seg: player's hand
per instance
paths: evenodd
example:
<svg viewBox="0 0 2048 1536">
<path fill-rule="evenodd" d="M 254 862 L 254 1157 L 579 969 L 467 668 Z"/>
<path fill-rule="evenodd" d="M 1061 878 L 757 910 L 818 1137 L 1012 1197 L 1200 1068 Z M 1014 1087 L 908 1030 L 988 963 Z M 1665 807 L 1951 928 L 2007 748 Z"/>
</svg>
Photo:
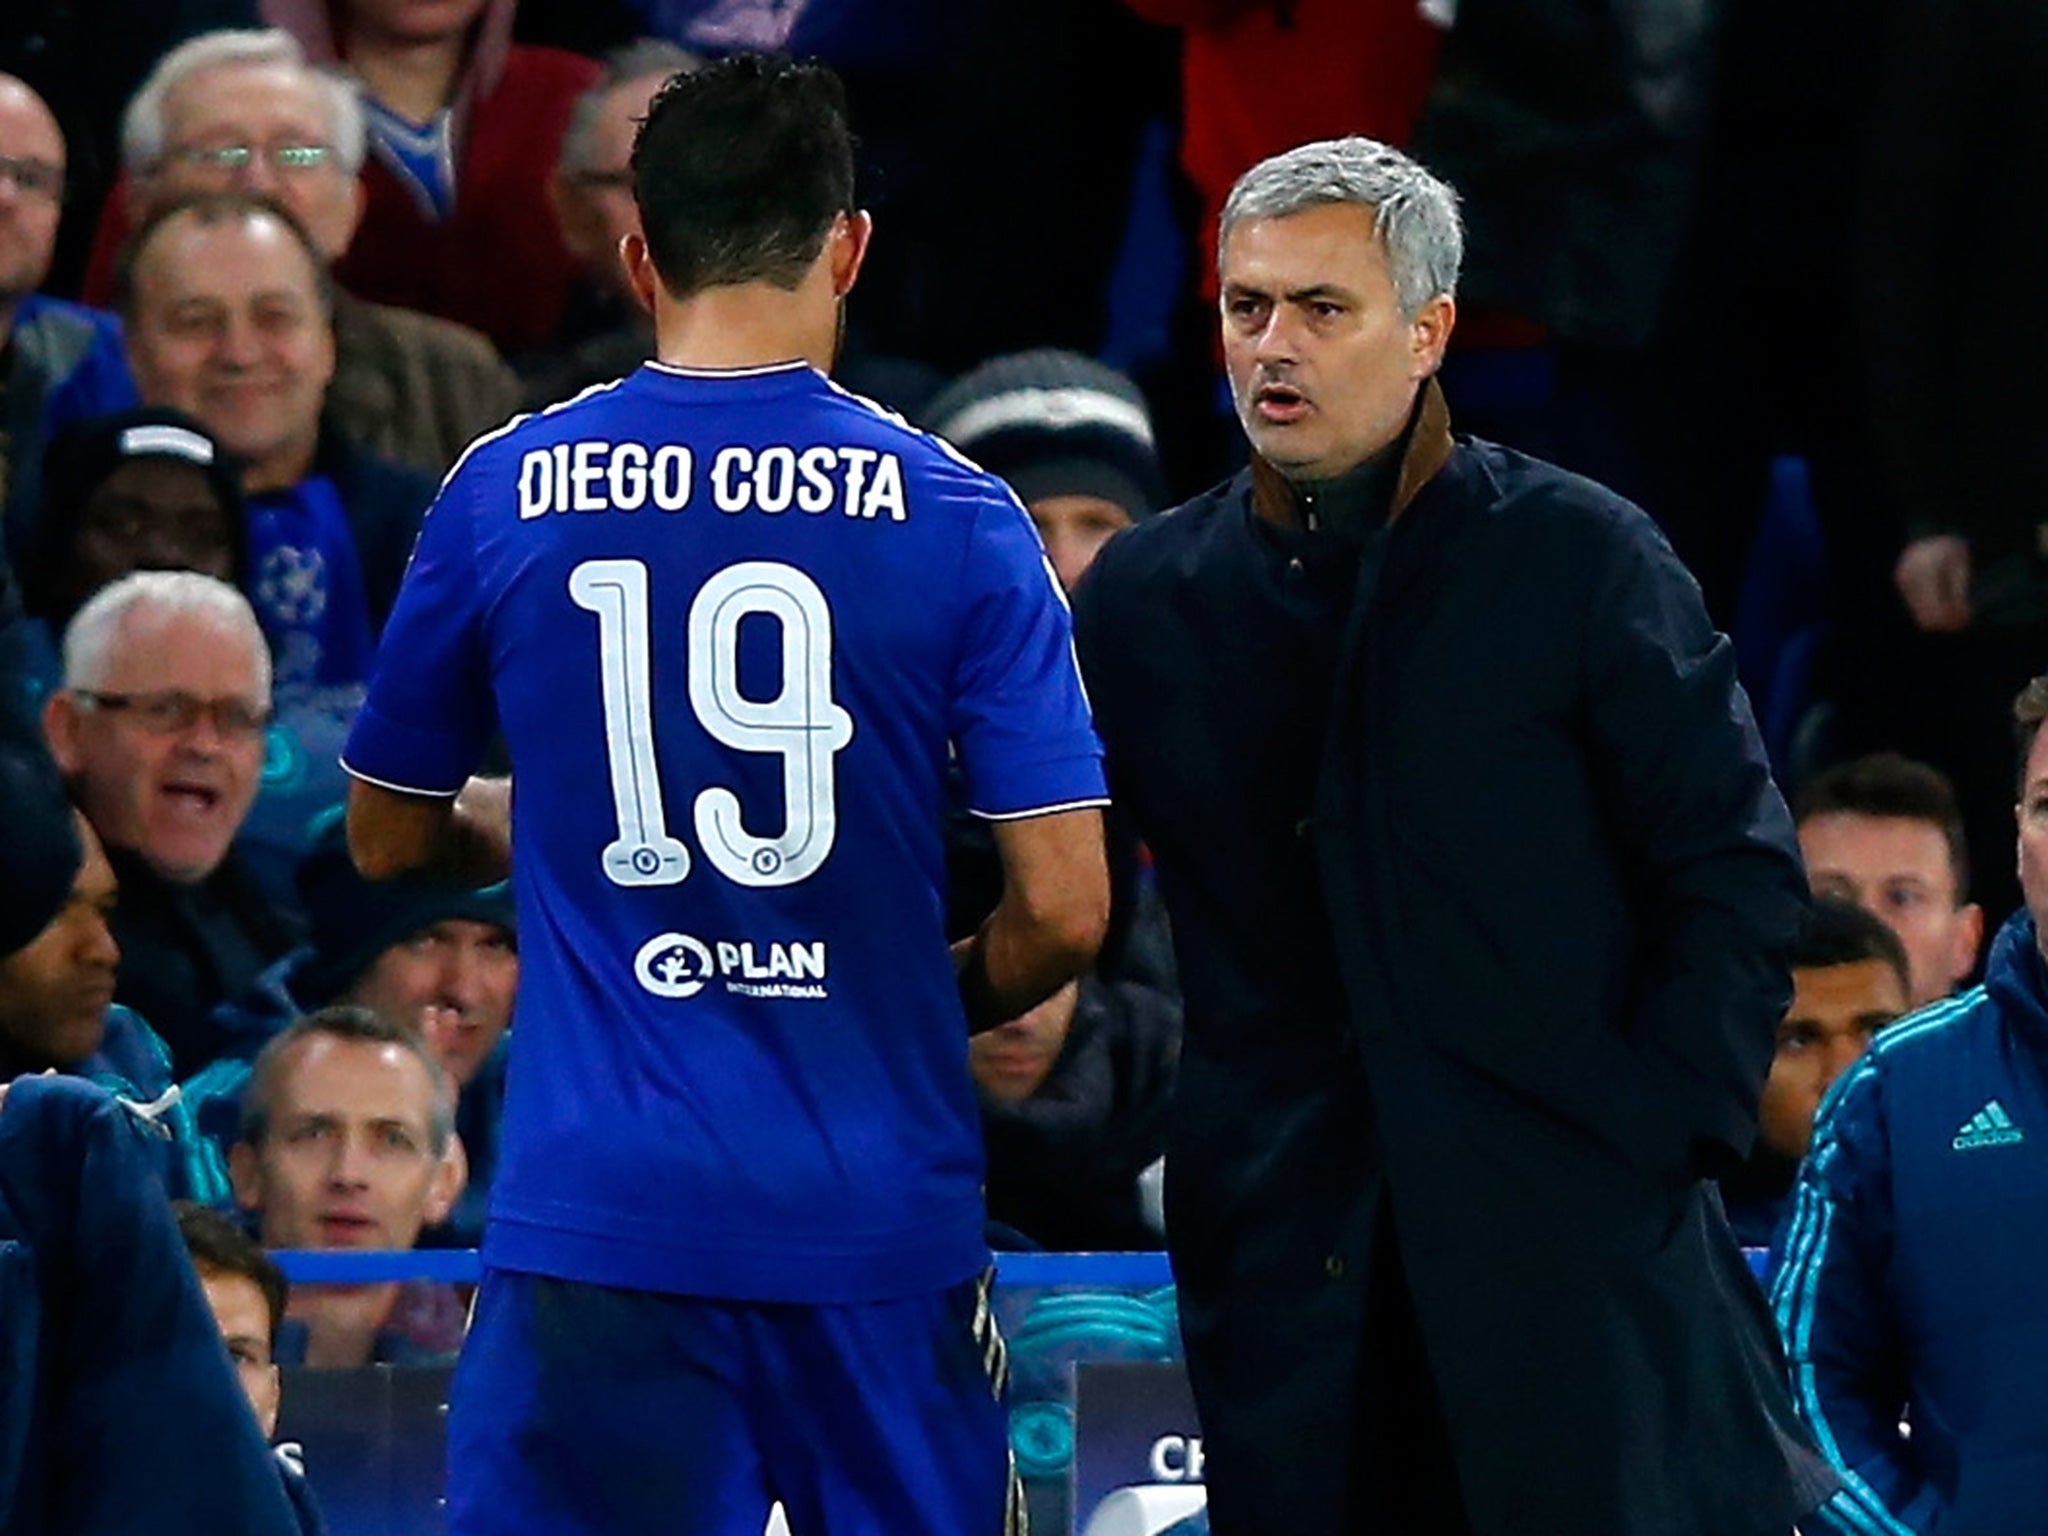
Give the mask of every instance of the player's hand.
<svg viewBox="0 0 2048 1536">
<path fill-rule="evenodd" d="M 1916 625 L 1928 633 L 1953 633 L 1968 627 L 1972 616 L 1970 596 L 1972 565 L 1968 543 L 1956 535 L 1935 535 L 1914 540 L 1902 551 L 1894 571 L 1895 582 Z"/>
</svg>

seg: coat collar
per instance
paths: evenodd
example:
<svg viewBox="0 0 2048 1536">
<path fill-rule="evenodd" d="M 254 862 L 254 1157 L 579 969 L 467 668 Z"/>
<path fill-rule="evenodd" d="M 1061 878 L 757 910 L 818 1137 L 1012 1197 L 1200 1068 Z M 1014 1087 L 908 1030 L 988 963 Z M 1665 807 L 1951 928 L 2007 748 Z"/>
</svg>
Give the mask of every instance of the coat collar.
<svg viewBox="0 0 2048 1536">
<path fill-rule="evenodd" d="M 1408 432 L 1388 517 L 1389 524 L 1399 518 L 1429 481 L 1446 465 L 1454 449 L 1448 406 L 1438 381 L 1432 376 L 1421 389 Z M 1257 517 L 1279 528 L 1298 528 L 1302 521 L 1295 490 L 1279 471 L 1257 454 L 1251 455 L 1251 507 Z"/>
</svg>

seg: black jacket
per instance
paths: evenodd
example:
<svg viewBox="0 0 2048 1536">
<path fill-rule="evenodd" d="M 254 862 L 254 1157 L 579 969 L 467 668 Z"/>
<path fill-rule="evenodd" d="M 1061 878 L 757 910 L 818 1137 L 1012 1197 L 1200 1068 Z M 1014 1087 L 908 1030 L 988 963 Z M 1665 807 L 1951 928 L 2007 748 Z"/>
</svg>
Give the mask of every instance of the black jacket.
<svg viewBox="0 0 2048 1536">
<path fill-rule="evenodd" d="M 1789 818 L 1769 776 L 1727 641 L 1708 626 L 1696 587 L 1645 516 L 1600 487 L 1489 443 L 1455 443 L 1433 386 L 1419 410 L 1388 524 L 1360 549 L 1292 528 L 1289 491 L 1265 466 L 1114 539 L 1075 598 L 1077 639 L 1118 799 L 1154 853 L 1180 956 L 1187 1022 L 1167 1168 L 1167 1218 L 1217 1517 L 1242 1532 L 1337 1528 L 1347 1501 L 1344 1424 L 1354 1394 L 1378 1201 L 1387 1201 L 1475 1534 L 1779 1536 L 1829 1485 L 1795 1427 L 1762 1301 L 1699 1176 L 1745 1152 L 1789 981 L 1783 955 L 1806 901 Z"/>
</svg>

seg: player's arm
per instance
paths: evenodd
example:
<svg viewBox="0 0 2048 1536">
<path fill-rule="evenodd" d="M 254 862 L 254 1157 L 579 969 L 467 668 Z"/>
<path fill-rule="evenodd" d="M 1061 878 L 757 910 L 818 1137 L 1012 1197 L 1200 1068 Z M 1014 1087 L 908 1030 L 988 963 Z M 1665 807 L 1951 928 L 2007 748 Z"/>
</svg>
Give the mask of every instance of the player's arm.
<svg viewBox="0 0 2048 1536">
<path fill-rule="evenodd" d="M 996 908 L 977 933 L 956 946 L 961 996 L 972 1034 L 991 1029 L 1030 1010 L 1088 967 L 1100 946 L 1109 920 L 1109 886 L 1101 811 L 1088 807 L 991 823 L 1004 874 L 1004 892 Z"/>
<path fill-rule="evenodd" d="M 510 781 L 472 778 L 455 797 L 409 793 L 357 779 L 350 786 L 347 829 L 350 856 L 365 879 L 378 880 L 417 875 L 472 888 L 505 880 L 510 874 Z"/>
</svg>

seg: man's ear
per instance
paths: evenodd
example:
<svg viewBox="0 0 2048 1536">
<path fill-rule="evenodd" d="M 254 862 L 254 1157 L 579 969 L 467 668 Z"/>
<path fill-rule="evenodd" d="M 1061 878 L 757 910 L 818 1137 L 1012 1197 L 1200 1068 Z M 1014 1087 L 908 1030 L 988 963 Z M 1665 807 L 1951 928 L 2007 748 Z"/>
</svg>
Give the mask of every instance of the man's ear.
<svg viewBox="0 0 2048 1536">
<path fill-rule="evenodd" d="M 426 1225 L 436 1225 L 445 1221 L 467 1183 L 469 1167 L 466 1151 L 459 1135 L 450 1134 L 447 1146 L 434 1171 L 426 1199 L 424 1214 Z"/>
<path fill-rule="evenodd" d="M 626 275 L 628 288 L 648 315 L 656 314 L 656 298 L 661 286 L 660 276 L 655 267 L 644 233 L 632 231 L 621 237 L 618 254 Z"/>
<path fill-rule="evenodd" d="M 60 688 L 51 694 L 45 704 L 42 717 L 45 736 L 61 773 L 68 776 L 79 771 L 80 754 L 77 740 L 79 707 L 69 690 Z"/>
<path fill-rule="evenodd" d="M 262 1207 L 263 1181 L 260 1161 L 255 1148 L 246 1142 L 238 1141 L 230 1148 L 228 1157 L 230 1181 L 236 1203 L 242 1210 L 259 1213 Z"/>
<path fill-rule="evenodd" d="M 1984 910 L 1977 903 L 1968 903 L 1959 909 L 1952 939 L 1952 950 L 1949 959 L 1949 979 L 1953 985 L 1959 985 L 1975 968 L 1981 949 L 1984 925 Z"/>
<path fill-rule="evenodd" d="M 837 219 L 828 240 L 834 295 L 844 298 L 855 284 L 871 244 L 874 221 L 866 210 L 856 210 Z"/>
<path fill-rule="evenodd" d="M 1426 302 L 1412 323 L 1411 346 L 1411 377 L 1420 380 L 1434 375 L 1440 367 L 1455 324 L 1456 312 L 1454 300 L 1440 293 Z"/>
</svg>

